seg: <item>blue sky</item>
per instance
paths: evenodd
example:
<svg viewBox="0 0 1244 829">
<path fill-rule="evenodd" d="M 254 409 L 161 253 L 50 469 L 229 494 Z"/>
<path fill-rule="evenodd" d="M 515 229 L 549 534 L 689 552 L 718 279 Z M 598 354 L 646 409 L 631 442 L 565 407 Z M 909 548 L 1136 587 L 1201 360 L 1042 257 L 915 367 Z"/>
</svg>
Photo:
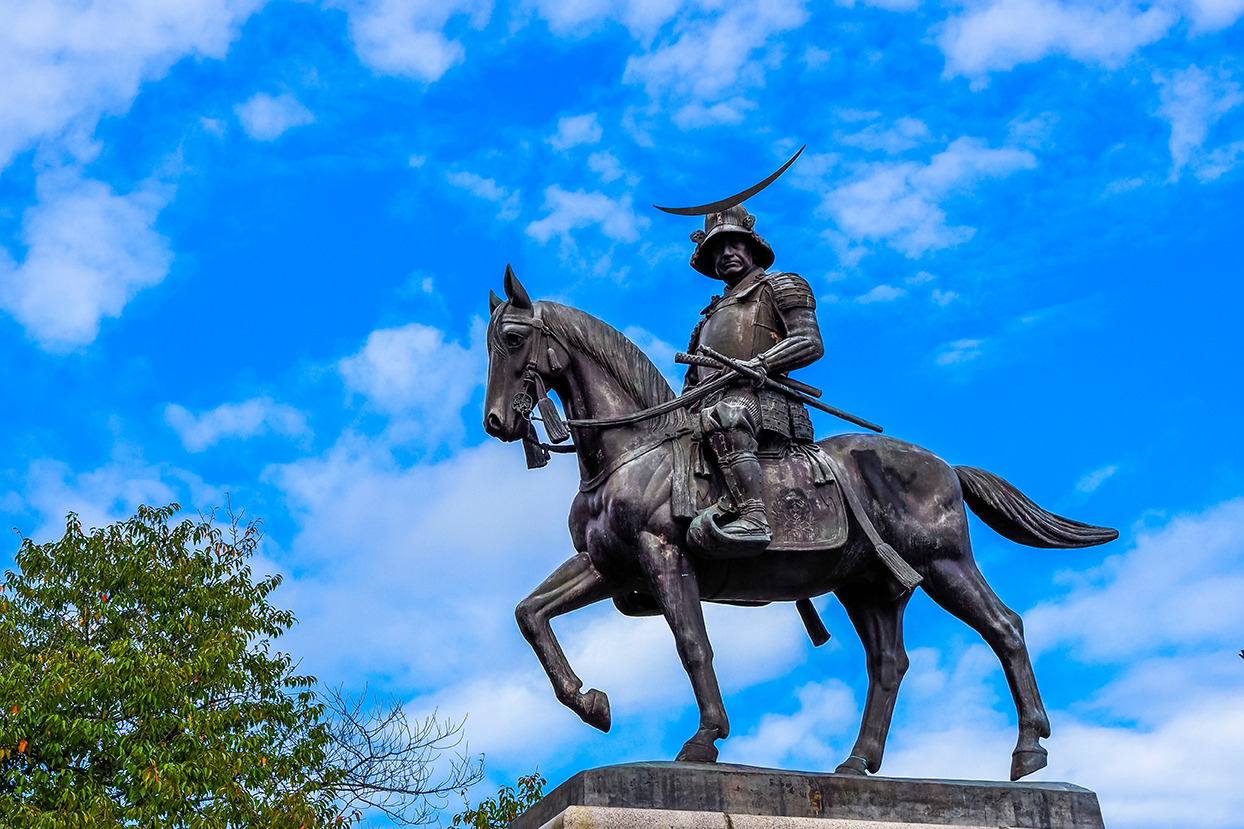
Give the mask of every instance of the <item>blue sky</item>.
<svg viewBox="0 0 1244 829">
<path fill-rule="evenodd" d="M 534 297 L 560 300 L 602 316 L 636 340 L 668 374 L 714 284 L 687 267 L 695 223 L 649 207 L 716 200 L 760 180 L 805 142 L 809 149 L 785 177 L 749 203 L 783 270 L 800 272 L 815 289 L 829 356 L 801 373 L 833 402 L 947 458 L 1000 473 L 1051 510 L 1122 531 L 1117 543 L 1078 552 L 1023 549 L 974 524 L 976 557 L 1004 601 L 1022 613 L 1053 730 L 1046 778 L 1096 789 L 1111 827 L 1244 827 L 1244 660 L 1244 458 L 1239 431 L 1244 172 L 1244 0 L 881 2 L 806 3 L 799 0 L 553 2 L 197 0 L 96 2 L 0 3 L 0 435 L 0 519 L 37 540 L 53 538 L 71 509 L 98 526 L 148 502 L 207 509 L 229 498 L 268 526 L 261 566 L 288 576 L 276 598 L 300 618 L 287 644 L 323 683 L 398 693 L 413 711 L 465 718 L 470 751 L 487 755 L 490 788 L 537 767 L 555 784 L 584 766 L 672 757 L 694 725 L 691 695 L 663 623 L 587 608 L 556 626 L 581 676 L 613 698 L 614 733 L 601 736 L 560 706 L 513 623 L 512 607 L 571 552 L 564 517 L 578 478 L 570 461 L 527 472 L 519 447 L 488 440 L 481 429 L 485 299 L 510 261 Z M 834 641 L 813 651 L 791 606 L 707 611 L 733 727 L 722 760 L 828 771 L 849 753 L 865 688 L 862 651 L 840 606 L 820 601 Z M 1015 715 L 997 661 L 975 634 L 920 596 L 906 614 L 913 667 L 902 689 L 883 774 L 1005 779 Z M 821 435 L 844 425 L 818 416 Z"/>
</svg>

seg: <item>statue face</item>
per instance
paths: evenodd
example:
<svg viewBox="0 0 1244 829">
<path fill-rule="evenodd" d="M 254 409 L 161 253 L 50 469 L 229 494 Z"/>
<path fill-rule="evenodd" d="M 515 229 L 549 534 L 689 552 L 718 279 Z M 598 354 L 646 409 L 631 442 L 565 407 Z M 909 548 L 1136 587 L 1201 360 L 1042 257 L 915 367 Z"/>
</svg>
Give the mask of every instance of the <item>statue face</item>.
<svg viewBox="0 0 1244 829">
<path fill-rule="evenodd" d="M 732 285 L 739 281 L 751 271 L 754 266 L 754 260 L 750 245 L 745 237 L 737 234 L 723 235 L 725 237 L 716 245 L 714 253 L 714 270 L 718 277 Z"/>
</svg>

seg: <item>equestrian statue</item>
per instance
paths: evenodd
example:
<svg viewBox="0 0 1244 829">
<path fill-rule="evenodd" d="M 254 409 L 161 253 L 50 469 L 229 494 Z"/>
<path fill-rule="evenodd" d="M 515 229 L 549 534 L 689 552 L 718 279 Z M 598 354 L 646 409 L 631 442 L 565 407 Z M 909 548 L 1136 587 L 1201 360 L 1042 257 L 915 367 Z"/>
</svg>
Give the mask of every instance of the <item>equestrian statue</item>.
<svg viewBox="0 0 1244 829">
<path fill-rule="evenodd" d="M 785 172 L 794 158 L 766 180 L 732 198 L 694 208 L 660 208 L 680 215 L 704 215 L 704 229 L 693 232 L 692 268 L 725 284 L 706 308 L 680 361 L 689 365 L 683 394 L 677 397 L 652 362 L 620 332 L 584 311 L 531 298 L 507 265 L 503 298 L 493 294 L 487 336 L 489 359 L 484 428 L 502 441 L 523 441 L 530 467 L 547 463 L 550 451 L 574 451 L 582 478 L 568 518 L 575 553 L 517 606 L 516 618 L 562 702 L 589 724 L 607 732 L 612 721 L 607 696 L 597 689 L 584 690 L 552 631 L 550 619 L 607 598 L 627 615 L 663 615 L 671 628 L 700 712 L 699 727 L 676 756 L 679 761 L 714 762 L 729 728 L 700 602 L 756 606 L 777 601 L 794 602 L 815 645 L 829 638 L 810 599 L 833 591 L 864 642 L 869 685 L 858 739 L 836 773 L 862 775 L 879 771 L 900 681 L 908 666 L 901 623 L 905 607 L 916 586 L 981 634 L 1001 661 L 1017 710 L 1019 732 L 1009 774 L 1014 781 L 1045 766 L 1049 722 L 1038 691 L 1019 616 L 1000 601 L 981 574 L 972 556 L 965 504 L 994 530 L 1012 541 L 1035 547 L 1072 548 L 1103 544 L 1118 532 L 1062 518 L 1041 508 L 1000 477 L 973 467 L 952 466 L 923 448 L 879 434 L 843 434 L 815 442 L 806 406 L 810 405 L 879 433 L 880 427 L 821 402 L 819 391 L 786 375 L 823 354 L 812 289 L 796 274 L 769 270 L 776 257 L 742 202 Z M 550 442 L 541 442 L 532 421 L 537 410 Z M 567 414 L 563 421 L 548 392 L 555 392 Z"/>
</svg>

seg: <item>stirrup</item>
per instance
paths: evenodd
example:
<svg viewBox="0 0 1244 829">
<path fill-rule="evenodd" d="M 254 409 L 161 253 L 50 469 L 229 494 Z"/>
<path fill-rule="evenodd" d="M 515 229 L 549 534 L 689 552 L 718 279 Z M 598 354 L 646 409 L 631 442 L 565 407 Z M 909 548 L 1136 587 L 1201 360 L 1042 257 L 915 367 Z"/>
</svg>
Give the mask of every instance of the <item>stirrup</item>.
<svg viewBox="0 0 1244 829">
<path fill-rule="evenodd" d="M 688 543 L 697 551 L 709 558 L 726 558 L 749 557 L 763 552 L 772 541 L 771 529 L 762 511 L 759 517 L 749 514 L 727 518 L 728 513 L 717 503 L 700 512 L 692 521 L 687 532 Z"/>
</svg>

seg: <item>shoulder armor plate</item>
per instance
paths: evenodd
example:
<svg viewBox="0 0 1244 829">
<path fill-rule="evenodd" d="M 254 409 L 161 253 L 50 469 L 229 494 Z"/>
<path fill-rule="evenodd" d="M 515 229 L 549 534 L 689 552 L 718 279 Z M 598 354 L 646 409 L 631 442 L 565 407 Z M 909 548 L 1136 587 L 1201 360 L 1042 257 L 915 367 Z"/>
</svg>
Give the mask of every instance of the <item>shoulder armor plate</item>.
<svg viewBox="0 0 1244 829">
<path fill-rule="evenodd" d="M 795 273 L 769 273 L 767 280 L 773 291 L 775 302 L 780 310 L 799 308 L 815 309 L 816 301 L 812 289 L 804 279 Z"/>
</svg>

